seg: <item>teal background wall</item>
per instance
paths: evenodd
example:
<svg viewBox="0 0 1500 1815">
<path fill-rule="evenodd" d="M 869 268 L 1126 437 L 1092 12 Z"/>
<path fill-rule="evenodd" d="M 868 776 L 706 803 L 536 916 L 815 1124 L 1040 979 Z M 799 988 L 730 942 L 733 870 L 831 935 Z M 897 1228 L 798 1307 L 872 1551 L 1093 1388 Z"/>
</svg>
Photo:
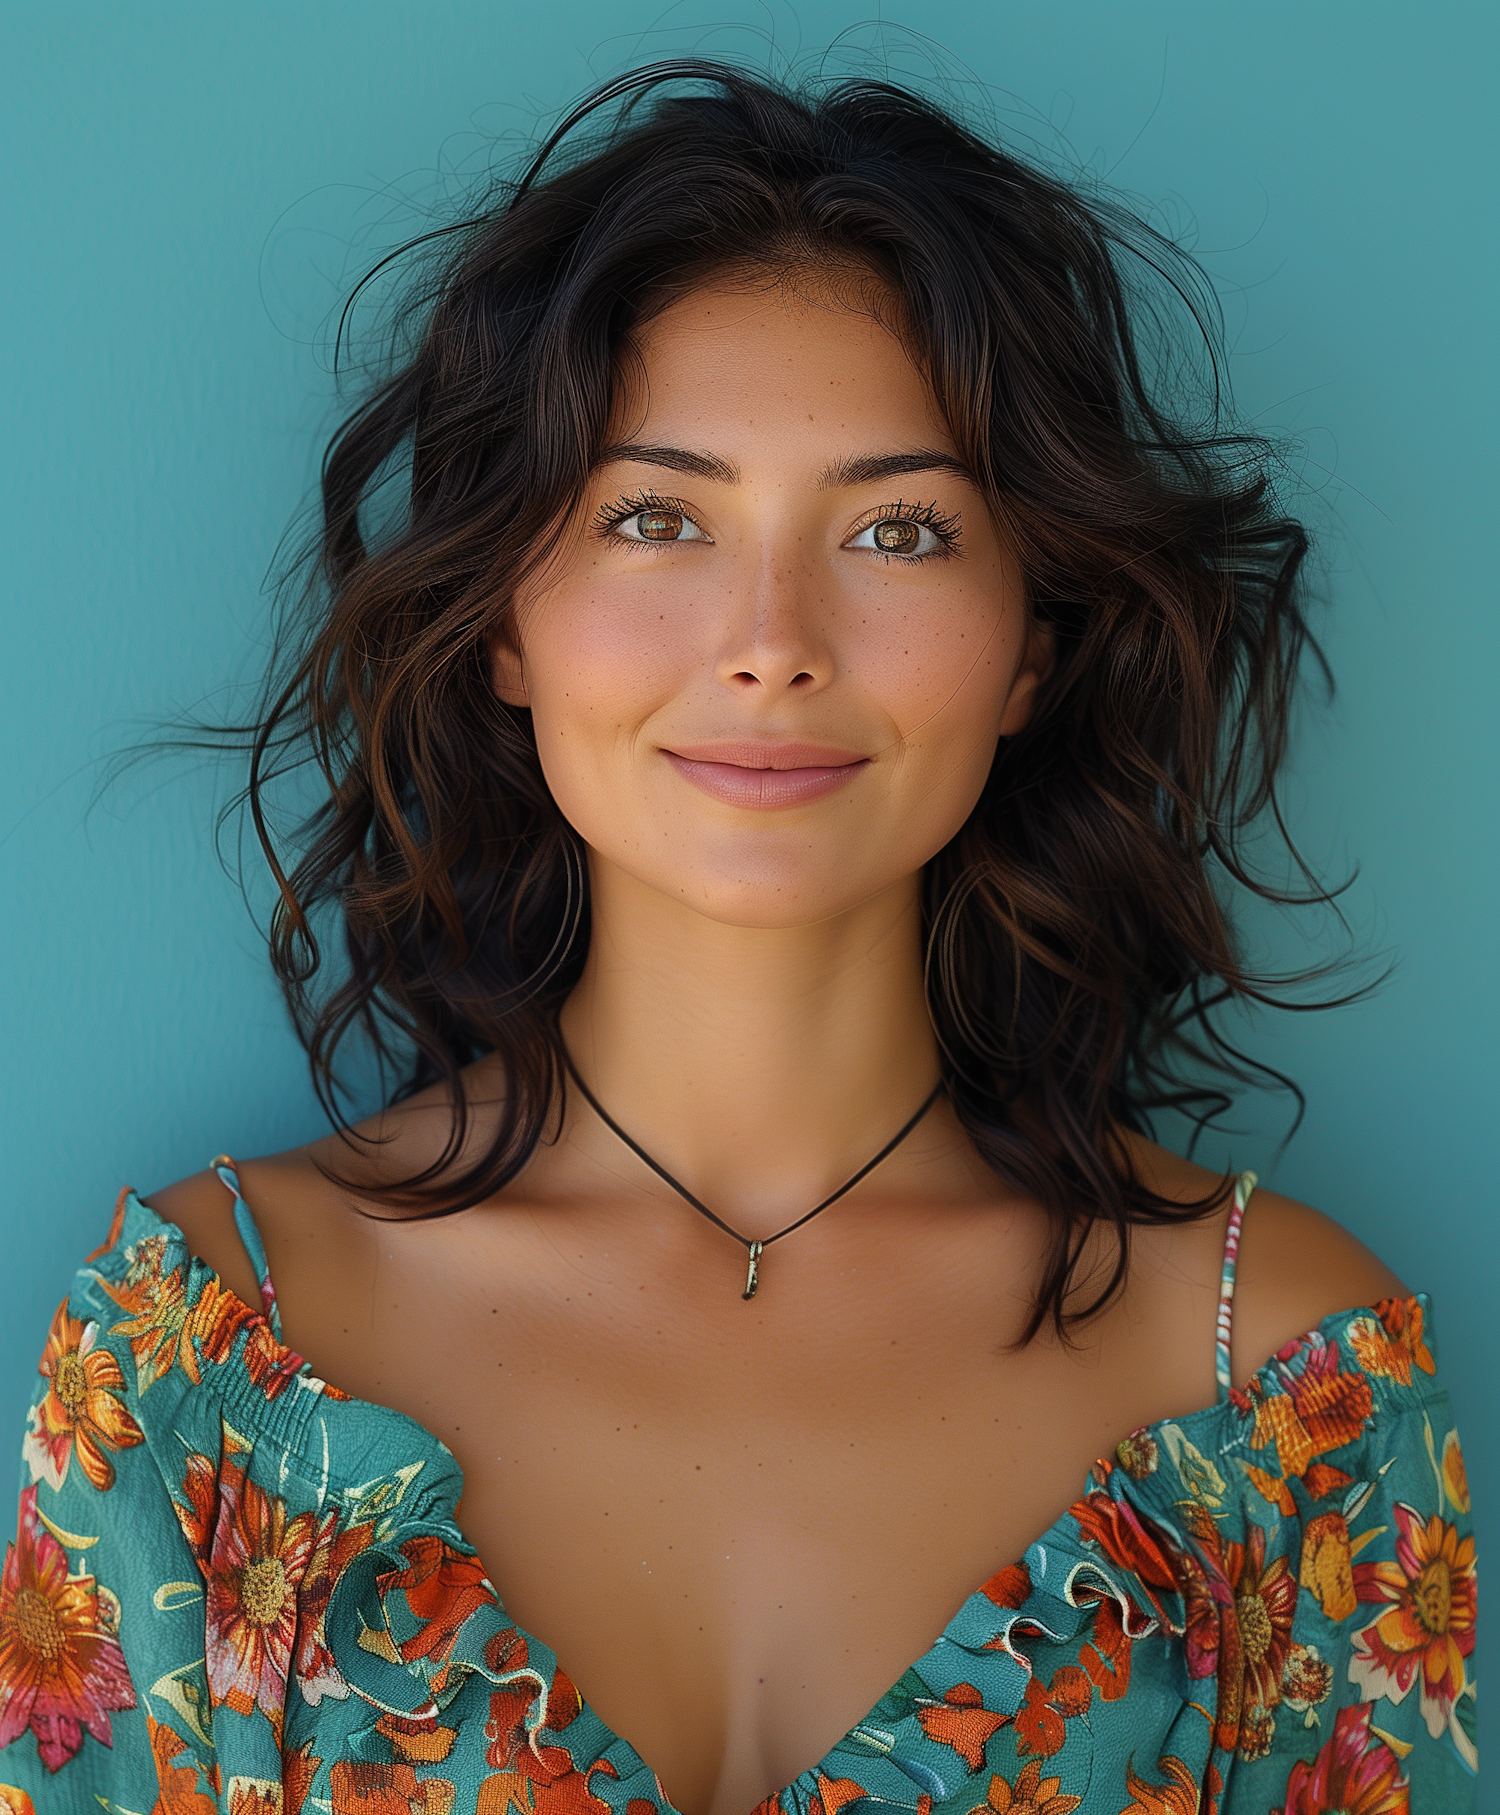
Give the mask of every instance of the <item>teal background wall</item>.
<svg viewBox="0 0 1500 1815">
<path fill-rule="evenodd" d="M 147 769 L 86 814 L 100 755 L 154 716 L 216 700 L 256 671 L 268 618 L 261 582 L 282 532 L 306 496 L 330 407 L 326 325 L 342 285 L 509 134 L 526 136 L 594 79 L 648 56 L 691 49 L 756 58 L 879 37 L 839 0 L 759 7 L 740 0 L 665 13 L 578 0 L 535 6 L 400 0 L 235 6 L 198 3 L 5 7 L 3 338 L 6 401 L 0 747 L 0 959 L 5 1001 L 0 1416 L 19 1416 L 50 1314 L 79 1256 L 101 1238 L 120 1182 L 147 1190 L 200 1167 L 219 1149 L 253 1154 L 308 1139 L 321 1124 L 243 901 L 217 862 L 209 828 L 228 775 L 179 765 Z M 1337 704 L 1307 722 L 1291 793 L 1294 821 L 1315 860 L 1363 867 L 1345 905 L 1357 936 L 1400 960 L 1394 979 L 1364 1007 L 1251 1027 L 1254 1049 L 1298 1075 L 1311 1107 L 1273 1182 L 1334 1214 L 1437 1300 L 1441 1344 L 1487 1532 L 1500 1536 L 1500 1375 L 1493 1358 L 1500 1229 L 1496 1198 L 1500 719 L 1497 709 L 1495 80 L 1499 12 L 1480 4 L 1176 0 L 927 0 L 905 13 L 1017 136 L 1111 177 L 1197 246 L 1223 296 L 1245 413 L 1297 438 L 1326 552 Z M 1267 1174 L 1285 1105 L 1251 1098 L 1229 1149 Z M 1285 928 L 1262 916 L 1254 936 L 1283 955 L 1296 951 Z M 922 64 L 897 42 L 897 74 Z"/>
</svg>

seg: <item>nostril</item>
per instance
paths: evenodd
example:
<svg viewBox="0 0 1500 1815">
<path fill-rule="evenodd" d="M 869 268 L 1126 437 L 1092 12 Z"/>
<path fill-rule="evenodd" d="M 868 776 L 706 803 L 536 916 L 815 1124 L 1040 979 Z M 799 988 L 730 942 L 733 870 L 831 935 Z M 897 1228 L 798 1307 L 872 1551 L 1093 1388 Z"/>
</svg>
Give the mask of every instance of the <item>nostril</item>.
<svg viewBox="0 0 1500 1815">
<path fill-rule="evenodd" d="M 814 678 L 809 672 L 803 671 L 793 677 L 790 683 L 791 686 L 795 687 L 805 683 L 810 684 L 813 682 Z"/>
</svg>

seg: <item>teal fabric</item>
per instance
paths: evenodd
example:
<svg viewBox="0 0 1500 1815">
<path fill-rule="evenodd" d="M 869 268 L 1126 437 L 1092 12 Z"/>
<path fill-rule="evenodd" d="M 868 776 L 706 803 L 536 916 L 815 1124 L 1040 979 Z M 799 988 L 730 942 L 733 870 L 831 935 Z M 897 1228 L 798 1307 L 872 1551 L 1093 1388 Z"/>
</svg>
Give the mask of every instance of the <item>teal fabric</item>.
<svg viewBox="0 0 1500 1815">
<path fill-rule="evenodd" d="M 83 1267 L 52 1325 L 25 1440 L 19 1525 L 0 1584 L 0 1810 L 9 1815 L 301 1814 L 646 1815 L 671 1806 L 648 1765 L 583 1702 L 545 1644 L 514 1626 L 455 1521 L 462 1475 L 443 1443 L 402 1414 L 339 1394 L 276 1338 L 267 1315 L 238 1301 L 150 1208 L 123 1192 L 108 1244 Z M 829 1815 L 865 1803 L 930 1815 L 1160 1815 L 1473 1810 L 1475 1561 L 1462 1456 L 1432 1356 L 1429 1302 L 1421 1296 L 1332 1315 L 1208 1409 L 1133 1432 L 1091 1474 L 1080 1499 L 1011 1566 L 972 1593 L 927 1652 L 823 1760 L 762 1805 L 762 1815 Z"/>
</svg>

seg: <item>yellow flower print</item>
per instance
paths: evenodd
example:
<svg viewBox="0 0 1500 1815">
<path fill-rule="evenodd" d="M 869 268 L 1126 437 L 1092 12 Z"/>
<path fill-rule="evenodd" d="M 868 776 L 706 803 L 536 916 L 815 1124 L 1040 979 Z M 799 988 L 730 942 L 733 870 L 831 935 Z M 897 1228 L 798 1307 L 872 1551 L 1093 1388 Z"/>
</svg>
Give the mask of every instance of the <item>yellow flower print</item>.
<svg viewBox="0 0 1500 1815">
<path fill-rule="evenodd" d="M 1444 1492 L 1456 1511 L 1466 1515 L 1472 1510 L 1465 1463 L 1456 1430 L 1450 1430 L 1444 1440 L 1441 1469 Z"/>
<path fill-rule="evenodd" d="M 1345 1519 L 1340 1512 L 1329 1512 L 1311 1519 L 1304 1528 L 1299 1576 L 1302 1585 L 1311 1591 L 1326 1616 L 1337 1623 L 1355 1613 L 1358 1603 L 1354 1582 L 1350 1539 Z"/>
</svg>

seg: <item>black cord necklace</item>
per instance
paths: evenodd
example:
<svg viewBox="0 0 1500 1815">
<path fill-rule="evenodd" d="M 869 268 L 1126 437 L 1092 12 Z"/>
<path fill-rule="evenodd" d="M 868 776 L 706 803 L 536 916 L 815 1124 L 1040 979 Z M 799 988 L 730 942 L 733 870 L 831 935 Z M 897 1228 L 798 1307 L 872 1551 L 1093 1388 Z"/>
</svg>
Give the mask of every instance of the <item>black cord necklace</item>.
<svg viewBox="0 0 1500 1815">
<path fill-rule="evenodd" d="M 565 1048 L 564 1059 L 568 1075 L 599 1118 L 633 1153 L 705 1218 L 745 1247 L 749 1263 L 743 1298 L 746 1302 L 756 1295 L 758 1284 L 758 1265 L 763 1249 L 800 1228 L 838 1200 L 887 1158 L 921 1121 L 944 1088 L 941 1080 L 895 1136 L 870 1160 L 833 1193 L 789 1225 L 761 1241 L 749 1239 L 721 1219 L 667 1171 L 610 1117 L 579 1075 Z"/>
</svg>

